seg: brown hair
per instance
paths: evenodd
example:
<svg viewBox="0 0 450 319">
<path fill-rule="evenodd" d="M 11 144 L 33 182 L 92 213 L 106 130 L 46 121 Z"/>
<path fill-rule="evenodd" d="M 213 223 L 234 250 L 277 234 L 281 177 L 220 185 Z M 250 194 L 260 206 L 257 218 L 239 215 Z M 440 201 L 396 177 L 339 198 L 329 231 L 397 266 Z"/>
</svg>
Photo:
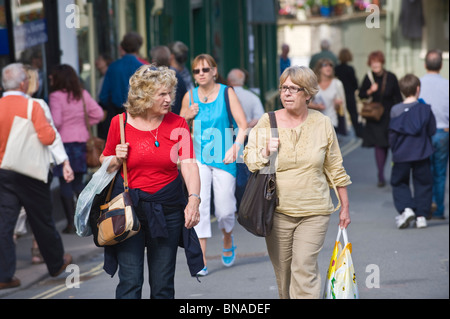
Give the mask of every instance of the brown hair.
<svg viewBox="0 0 450 319">
<path fill-rule="evenodd" d="M 405 98 L 415 96 L 417 92 L 417 88 L 421 86 L 420 79 L 416 76 L 412 74 L 407 74 L 399 80 L 399 85 L 401 93 L 403 94 Z"/>
<path fill-rule="evenodd" d="M 217 64 L 213 57 L 211 55 L 207 54 L 199 54 L 193 61 L 191 67 L 192 71 L 201 61 L 206 61 L 207 64 L 212 67 L 217 68 Z"/>
<path fill-rule="evenodd" d="M 54 67 L 51 73 L 52 80 L 51 91 L 62 91 L 68 93 L 68 102 L 70 102 L 70 99 L 79 100 L 82 98 L 83 88 L 80 80 L 76 72 L 71 66 L 66 64 L 62 64 Z"/>
<path fill-rule="evenodd" d="M 141 35 L 139 33 L 135 32 L 130 32 L 126 34 L 125 34 L 120 44 L 123 50 L 127 53 L 137 53 L 141 47 L 143 43 L 143 39 Z"/>
<path fill-rule="evenodd" d="M 371 53 L 370 53 L 368 57 L 367 65 L 370 66 L 373 61 L 377 61 L 382 63 L 383 65 L 385 62 L 385 58 L 383 52 L 379 51 L 375 51 Z"/>
<path fill-rule="evenodd" d="M 347 63 L 353 60 L 353 58 L 352 54 L 349 49 L 345 48 L 344 48 L 340 50 L 338 57 L 339 61 L 341 61 L 341 63 Z"/>
<path fill-rule="evenodd" d="M 321 76 L 320 71 L 322 68 L 324 63 L 327 63 L 331 65 L 333 69 L 333 78 L 334 76 L 334 64 L 332 60 L 325 58 L 321 58 L 323 59 L 319 59 L 316 64 L 313 71 L 314 71 L 316 75 L 319 82 L 321 81 Z"/>
</svg>

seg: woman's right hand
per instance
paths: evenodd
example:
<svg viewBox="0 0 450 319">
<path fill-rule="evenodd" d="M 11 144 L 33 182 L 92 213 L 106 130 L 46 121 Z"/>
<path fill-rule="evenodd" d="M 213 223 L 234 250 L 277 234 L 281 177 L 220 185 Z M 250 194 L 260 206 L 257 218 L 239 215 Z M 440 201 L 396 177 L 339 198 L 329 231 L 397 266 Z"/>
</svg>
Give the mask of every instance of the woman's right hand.
<svg viewBox="0 0 450 319">
<path fill-rule="evenodd" d="M 129 143 L 124 143 L 126 144 L 117 144 L 116 149 L 116 158 L 120 164 L 120 166 L 123 162 L 123 161 L 127 159 L 128 153 L 128 149 Z"/>
<path fill-rule="evenodd" d="M 190 120 L 194 118 L 195 118 L 199 111 L 199 107 L 198 103 L 193 103 L 187 110 L 185 116 L 186 120 Z"/>
<path fill-rule="evenodd" d="M 374 92 L 378 91 L 378 85 L 377 83 L 373 83 L 370 87 L 368 91 L 367 92 L 368 95 L 372 95 Z"/>
<path fill-rule="evenodd" d="M 267 157 L 266 158 L 270 157 L 273 153 L 278 151 L 279 145 L 279 138 L 270 138 L 268 142 L 267 143 L 266 148 L 262 149 L 261 154 L 262 152 L 263 157 Z"/>
</svg>

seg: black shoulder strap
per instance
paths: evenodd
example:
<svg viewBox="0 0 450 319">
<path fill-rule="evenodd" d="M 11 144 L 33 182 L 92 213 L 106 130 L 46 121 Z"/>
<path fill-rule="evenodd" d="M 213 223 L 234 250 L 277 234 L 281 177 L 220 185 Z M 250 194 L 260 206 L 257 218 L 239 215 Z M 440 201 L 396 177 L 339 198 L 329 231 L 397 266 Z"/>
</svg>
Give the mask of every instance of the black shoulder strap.
<svg viewBox="0 0 450 319">
<path fill-rule="evenodd" d="M 278 132 L 276 118 L 275 113 L 273 111 L 268 113 L 269 116 L 271 129 L 272 137 L 274 137 L 278 138 Z"/>
<path fill-rule="evenodd" d="M 276 116 L 274 112 L 274 111 L 268 113 L 270 121 L 271 131 L 271 136 L 275 138 L 279 137 L 277 124 L 276 120 Z M 273 174 L 274 173 L 276 172 L 276 167 L 275 167 L 277 155 L 278 155 L 278 151 L 272 154 L 269 159 L 269 173 Z"/>
<path fill-rule="evenodd" d="M 227 110 L 228 118 L 229 118 L 230 128 L 234 128 L 232 116 L 229 99 L 228 89 L 233 89 L 233 87 L 229 86 L 228 85 L 225 89 L 225 102 Z"/>
</svg>

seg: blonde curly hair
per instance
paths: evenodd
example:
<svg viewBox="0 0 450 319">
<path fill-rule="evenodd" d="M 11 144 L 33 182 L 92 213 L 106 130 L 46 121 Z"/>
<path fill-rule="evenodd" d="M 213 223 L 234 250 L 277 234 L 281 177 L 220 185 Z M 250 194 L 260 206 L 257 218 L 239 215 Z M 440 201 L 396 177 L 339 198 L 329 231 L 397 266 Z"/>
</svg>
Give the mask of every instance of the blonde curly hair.
<svg viewBox="0 0 450 319">
<path fill-rule="evenodd" d="M 177 80 L 175 72 L 167 67 L 163 66 L 158 67 L 154 65 L 143 65 L 132 76 L 129 81 L 129 87 L 128 98 L 124 106 L 128 112 L 132 117 L 140 116 L 146 113 L 147 109 L 153 108 L 156 92 L 163 87 L 171 90 L 171 94 L 172 104 L 175 99 Z"/>
</svg>

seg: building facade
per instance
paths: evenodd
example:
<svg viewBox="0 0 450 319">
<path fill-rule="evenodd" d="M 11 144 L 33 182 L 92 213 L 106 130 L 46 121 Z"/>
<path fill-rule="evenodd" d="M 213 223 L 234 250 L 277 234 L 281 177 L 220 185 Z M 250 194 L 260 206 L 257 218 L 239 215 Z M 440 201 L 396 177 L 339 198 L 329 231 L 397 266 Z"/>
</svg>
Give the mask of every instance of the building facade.
<svg viewBox="0 0 450 319">
<path fill-rule="evenodd" d="M 295 63 L 308 65 L 311 55 L 320 51 L 320 41 L 327 38 L 330 42 L 332 51 L 337 55 L 342 48 L 348 48 L 354 54 L 352 63 L 361 82 L 368 69 L 367 58 L 370 52 L 377 50 L 384 52 L 386 59 L 385 68 L 395 73 L 399 78 L 408 73 L 413 73 L 420 77 L 425 73 L 424 60 L 427 51 L 431 49 L 439 49 L 443 52 L 444 64 L 441 73 L 444 77 L 449 78 L 449 0 L 413 0 L 409 1 L 395 0 L 373 0 L 357 1 L 335 0 L 335 7 L 327 15 L 315 14 L 313 9 L 303 7 L 308 3 L 313 3 L 318 6 L 322 1 L 281 0 L 281 11 L 278 20 L 278 49 L 282 43 L 288 43 L 291 47 L 290 54 Z"/>
<path fill-rule="evenodd" d="M 200 53 L 209 53 L 217 60 L 220 74 L 224 79 L 231 68 L 243 68 L 249 72 L 248 85 L 259 92 L 263 103 L 277 91 L 277 51 L 276 0 L 0 0 L 0 68 L 11 62 L 21 62 L 33 65 L 41 71 L 42 81 L 42 97 L 48 97 L 48 73 L 53 65 L 64 63 L 69 64 L 77 70 L 86 87 L 91 93 L 98 91 L 97 80 L 101 76 L 95 65 L 96 59 L 101 55 L 107 55 L 114 60 L 119 58 L 119 44 L 124 34 L 131 31 L 139 32 L 145 39 L 140 52 L 141 58 L 149 60 L 149 50 L 156 45 L 166 45 L 174 41 L 182 41 L 189 47 L 190 60 Z"/>
</svg>

